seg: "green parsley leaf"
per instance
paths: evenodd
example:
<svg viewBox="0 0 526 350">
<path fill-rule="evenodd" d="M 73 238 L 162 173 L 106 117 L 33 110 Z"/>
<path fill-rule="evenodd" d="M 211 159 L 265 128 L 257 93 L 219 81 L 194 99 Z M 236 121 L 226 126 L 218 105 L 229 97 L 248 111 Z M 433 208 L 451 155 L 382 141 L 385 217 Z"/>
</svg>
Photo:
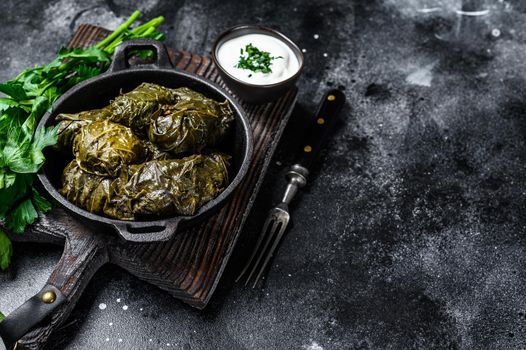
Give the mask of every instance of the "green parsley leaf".
<svg viewBox="0 0 526 350">
<path fill-rule="evenodd" d="M 40 118 L 45 112 L 48 106 L 47 98 L 40 96 L 35 99 L 32 111 L 29 116 L 20 127 L 10 128 L 7 133 L 7 141 L 4 146 L 2 159 L 5 166 L 18 173 L 34 173 L 38 171 L 44 160 L 42 153 L 42 149 L 46 146 L 56 143 L 56 136 L 50 137 L 49 132 L 45 130 L 39 130 L 35 136 L 35 144 L 32 143 L 33 136 L 36 126 L 36 120 Z"/>
<path fill-rule="evenodd" d="M 20 103 L 10 98 L 0 98 L 0 111 L 4 111 L 9 109 L 13 107 L 19 107 L 20 105 Z"/>
<path fill-rule="evenodd" d="M 43 77 L 41 75 L 43 70 L 42 66 L 26 70 L 18 76 L 15 80 L 22 83 L 27 95 L 34 97 L 38 96 L 40 90 L 37 82 L 43 81 Z"/>
<path fill-rule="evenodd" d="M 5 318 L 4 314 L 0 312 L 0 322 L 2 322 Z"/>
<path fill-rule="evenodd" d="M 58 87 L 52 86 L 50 87 L 48 87 L 43 94 L 44 97 L 48 100 L 49 104 L 50 108 L 51 107 L 54 102 L 61 96 L 61 94 L 57 88 Z M 48 108 L 49 111 L 51 109 L 49 108 Z"/>
<path fill-rule="evenodd" d="M 9 96 L 13 99 L 17 101 L 25 100 L 29 99 L 25 91 L 22 83 L 14 81 L 8 81 L 8 82 L 0 84 L 0 92 L 1 92 Z"/>
<path fill-rule="evenodd" d="M 136 49 L 130 51 L 130 56 L 136 57 L 141 59 L 144 60 L 151 59 L 155 58 L 155 53 L 151 50 L 142 50 Z"/>
<path fill-rule="evenodd" d="M 32 224 L 38 217 L 37 212 L 31 200 L 32 199 L 25 199 L 14 209 L 10 211 L 6 218 L 7 227 L 11 230 L 16 233 L 22 233 L 27 225 Z"/>
<path fill-rule="evenodd" d="M 59 51 L 57 58 L 59 60 L 63 60 L 66 58 L 81 58 L 88 61 L 97 62 L 111 62 L 111 56 L 106 52 L 104 50 L 98 49 L 94 47 L 84 49 L 80 48 L 71 49 L 61 48 Z"/>
<path fill-rule="evenodd" d="M 55 127 L 41 128 L 37 130 L 35 134 L 34 139 L 31 145 L 31 152 L 30 157 L 34 164 L 38 168 L 37 171 L 44 162 L 45 158 L 42 152 L 45 147 L 50 146 L 56 144 L 58 139 L 57 132 L 60 126 L 56 125 Z"/>
<path fill-rule="evenodd" d="M 38 192 L 34 187 L 33 190 L 33 201 L 36 206 L 40 211 L 44 212 L 48 212 L 52 207 L 50 202 L 38 193 Z"/>
<path fill-rule="evenodd" d="M 11 259 L 12 253 L 12 246 L 11 242 L 7 236 L 4 232 L 0 230 L 0 269 L 5 270 L 9 265 Z M 0 321 L 2 321 L 5 317 L 0 312 Z"/>
<path fill-rule="evenodd" d="M 14 173 L 6 169 L 0 169 L 0 189 L 9 187 L 14 184 L 17 175 Z"/>
<path fill-rule="evenodd" d="M 17 174 L 15 179 L 11 186 L 0 189 L 0 220 L 5 220 L 9 212 L 13 207 L 15 205 L 30 192 L 31 187 L 30 187 L 34 179 L 35 174 Z"/>
</svg>

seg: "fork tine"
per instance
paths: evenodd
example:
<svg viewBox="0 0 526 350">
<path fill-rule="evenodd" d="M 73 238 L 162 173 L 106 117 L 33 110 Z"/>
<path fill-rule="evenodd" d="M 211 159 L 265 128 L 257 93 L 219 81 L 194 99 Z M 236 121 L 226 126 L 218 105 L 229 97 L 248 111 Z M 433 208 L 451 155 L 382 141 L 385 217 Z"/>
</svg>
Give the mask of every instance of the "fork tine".
<svg viewBox="0 0 526 350">
<path fill-rule="evenodd" d="M 278 230 L 272 246 L 268 252 L 267 253 L 266 257 L 252 286 L 252 288 L 255 288 L 257 284 L 265 270 L 269 262 L 272 257 L 275 250 L 282 238 L 284 233 L 287 226 L 285 222 L 281 221 L 279 221 L 279 226 L 275 229 Z"/>
<path fill-rule="evenodd" d="M 263 227 L 261 231 L 256 245 L 252 252 L 252 253 L 248 261 L 239 275 L 235 281 L 237 283 L 246 273 L 250 267 L 252 262 L 256 256 L 263 241 L 266 236 L 267 236 L 270 223 L 273 221 L 271 216 L 268 216 L 264 223 Z"/>
<path fill-rule="evenodd" d="M 249 283 L 253 275 L 257 270 L 257 268 L 266 251 L 276 232 L 277 227 L 280 223 L 280 221 L 275 219 L 274 217 L 271 217 L 272 225 L 264 245 L 262 249 L 260 250 L 259 255 L 245 283 L 245 286 Z"/>
</svg>

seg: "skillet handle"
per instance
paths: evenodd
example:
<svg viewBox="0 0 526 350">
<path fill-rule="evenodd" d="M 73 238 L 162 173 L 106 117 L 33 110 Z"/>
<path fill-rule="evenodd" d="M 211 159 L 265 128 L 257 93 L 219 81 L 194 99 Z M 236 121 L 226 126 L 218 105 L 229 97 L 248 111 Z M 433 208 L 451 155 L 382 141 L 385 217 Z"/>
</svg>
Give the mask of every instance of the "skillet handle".
<svg viewBox="0 0 526 350">
<path fill-rule="evenodd" d="M 145 67 L 150 67 L 158 69 L 161 68 L 174 68 L 169 57 L 167 48 L 162 42 L 150 39 L 132 39 L 134 40 L 125 41 L 118 46 L 117 46 L 113 56 L 112 63 L 108 70 L 109 73 L 130 69 L 131 67 L 128 61 L 131 50 L 150 50 L 154 51 L 156 56 L 154 62 L 149 64 L 139 65 Z"/>
<path fill-rule="evenodd" d="M 163 241 L 169 241 L 177 232 L 178 227 L 182 219 L 173 219 L 169 221 L 163 221 L 156 224 L 139 222 L 119 223 L 113 224 L 113 225 L 119 234 L 124 240 L 139 243 L 147 243 Z"/>
<path fill-rule="evenodd" d="M 38 293 L 17 309 L 9 314 L 0 324 L 0 335 L 6 348 L 10 350 L 14 348 L 41 348 L 53 332 L 63 324 L 73 309 L 85 288 L 97 270 L 109 261 L 107 246 L 108 236 L 94 232 L 74 219 L 70 218 L 67 223 L 68 234 L 63 254 L 51 275 L 45 287 Z"/>
</svg>

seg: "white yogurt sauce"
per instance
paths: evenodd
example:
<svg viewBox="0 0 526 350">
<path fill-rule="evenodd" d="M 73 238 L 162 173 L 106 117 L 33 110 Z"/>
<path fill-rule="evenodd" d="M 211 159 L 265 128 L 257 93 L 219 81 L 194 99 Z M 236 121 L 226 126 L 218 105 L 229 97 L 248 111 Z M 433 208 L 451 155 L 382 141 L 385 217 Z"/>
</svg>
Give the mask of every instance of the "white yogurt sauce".
<svg viewBox="0 0 526 350">
<path fill-rule="evenodd" d="M 217 59 L 219 63 L 229 74 L 242 81 L 253 84 L 262 85 L 278 83 L 287 79 L 294 75 L 299 69 L 299 62 L 296 56 L 290 47 L 285 43 L 277 38 L 263 34 L 249 34 L 241 36 L 225 41 L 219 48 L 217 52 Z M 245 48 L 248 44 L 250 44 L 262 51 L 269 52 L 271 57 L 283 57 L 271 60 L 270 73 L 254 72 L 248 69 L 236 68 L 241 55 L 240 50 Z"/>
</svg>

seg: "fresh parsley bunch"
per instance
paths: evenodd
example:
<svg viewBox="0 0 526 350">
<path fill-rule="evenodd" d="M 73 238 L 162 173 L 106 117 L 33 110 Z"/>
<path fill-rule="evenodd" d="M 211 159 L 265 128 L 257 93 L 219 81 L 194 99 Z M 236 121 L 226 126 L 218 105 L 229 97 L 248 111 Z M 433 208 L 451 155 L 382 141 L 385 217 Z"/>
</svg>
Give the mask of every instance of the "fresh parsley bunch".
<svg viewBox="0 0 526 350">
<path fill-rule="evenodd" d="M 45 212 L 51 209 L 51 205 L 33 186 L 36 174 L 46 159 L 42 152 L 44 148 L 57 143 L 57 126 L 35 130 L 39 120 L 51 107 L 54 101 L 69 89 L 80 82 L 100 74 L 107 70 L 111 62 L 111 56 L 118 45 L 125 40 L 140 38 L 164 39 L 164 34 L 157 32 L 157 27 L 164 22 L 164 17 L 158 17 L 133 29 L 129 27 L 141 14 L 136 10 L 125 23 L 97 45 L 86 49 L 60 49 L 56 58 L 48 65 L 27 69 L 14 79 L 0 84 L 0 91 L 7 96 L 0 98 L 0 219 L 7 228 L 15 233 L 22 233 L 26 226 L 34 222 L 38 216 L 38 211 Z M 0 269 L 6 269 L 10 263 L 12 252 L 12 245 L 5 232 L 0 230 Z M 143 58 L 148 53 L 138 52 Z"/>
</svg>

